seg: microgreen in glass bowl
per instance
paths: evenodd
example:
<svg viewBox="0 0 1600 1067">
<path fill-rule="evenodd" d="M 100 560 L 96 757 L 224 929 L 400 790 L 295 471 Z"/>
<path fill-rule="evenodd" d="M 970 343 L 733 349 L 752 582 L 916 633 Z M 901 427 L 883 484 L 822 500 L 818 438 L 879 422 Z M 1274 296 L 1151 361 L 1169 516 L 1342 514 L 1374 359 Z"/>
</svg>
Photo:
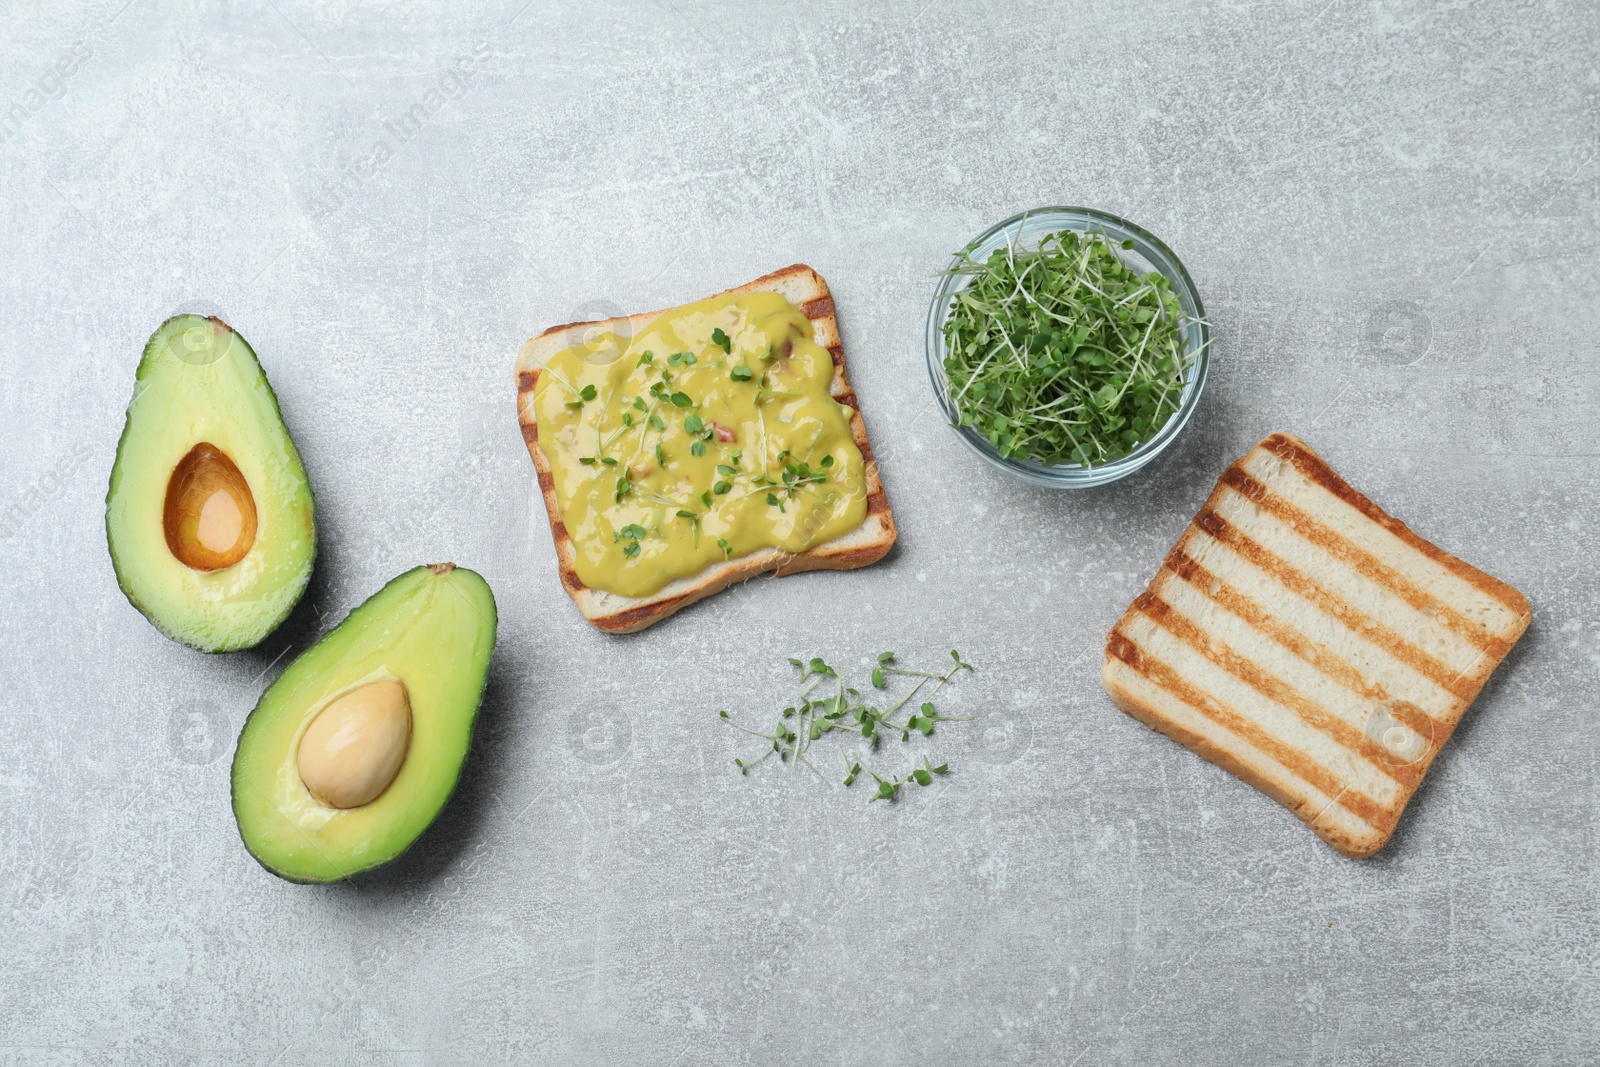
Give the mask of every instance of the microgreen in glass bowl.
<svg viewBox="0 0 1600 1067">
<path fill-rule="evenodd" d="M 1165 244 L 1135 224 L 1106 213 L 1079 207 L 1048 207 L 1025 212 L 991 227 L 954 256 L 931 303 L 927 328 L 927 360 L 935 394 L 949 422 L 981 457 L 1008 473 L 1035 484 L 1072 489 L 1104 484 L 1133 473 L 1165 449 L 1187 422 L 1200 398 L 1209 365 L 1209 329 L 1199 297 L 1185 268 Z"/>
</svg>

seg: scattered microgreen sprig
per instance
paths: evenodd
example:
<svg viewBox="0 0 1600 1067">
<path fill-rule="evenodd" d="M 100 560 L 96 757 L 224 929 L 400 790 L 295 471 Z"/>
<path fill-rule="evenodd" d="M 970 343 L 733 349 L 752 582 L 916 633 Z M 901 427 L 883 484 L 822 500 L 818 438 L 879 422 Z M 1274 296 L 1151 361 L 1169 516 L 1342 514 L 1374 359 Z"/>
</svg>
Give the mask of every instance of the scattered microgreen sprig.
<svg viewBox="0 0 1600 1067">
<path fill-rule="evenodd" d="M 1065 230 L 1047 235 L 1034 250 L 1007 246 L 978 261 L 969 247 L 948 273 L 971 275 L 971 282 L 956 293 L 944 325 L 946 381 L 961 425 L 975 429 L 1007 458 L 1029 458 L 1048 464 L 1101 465 L 1122 457 L 1156 434 L 1178 408 L 1199 352 L 1186 350 L 1189 324 L 1167 278 L 1158 272 L 1139 273 L 1125 263 L 1104 234 Z"/>
<path fill-rule="evenodd" d="M 925 754 L 920 765 L 903 774 L 884 775 L 869 762 L 885 733 L 898 735 L 902 743 L 911 741 L 913 733 L 926 737 L 933 733 L 937 722 L 967 722 L 971 718 L 939 715 L 932 698 L 961 672 L 976 669 L 952 649 L 953 666 L 943 674 L 897 667 L 894 652 L 881 652 L 871 673 L 872 687 L 885 691 L 896 677 L 916 680 L 895 702 L 882 708 L 868 703 L 859 690 L 847 686 L 837 670 L 818 657 L 807 660 L 793 658 L 788 661 L 800 671 L 798 700 L 783 710 L 771 731 L 758 730 L 736 723 L 725 709 L 718 715 L 740 731 L 765 740 L 767 744 L 754 759 L 734 758 L 742 776 L 774 754 L 791 767 L 804 766 L 830 787 L 836 783 L 809 758 L 812 745 L 830 734 L 844 769 L 839 785 L 850 787 L 864 771 L 877 785 L 868 802 L 897 799 L 901 785 L 911 782 L 924 787 L 950 770 L 947 761 L 934 766 Z M 895 716 L 931 684 L 918 710 L 901 723 Z M 839 734 L 857 734 L 862 743 L 851 753 L 839 741 Z"/>
</svg>

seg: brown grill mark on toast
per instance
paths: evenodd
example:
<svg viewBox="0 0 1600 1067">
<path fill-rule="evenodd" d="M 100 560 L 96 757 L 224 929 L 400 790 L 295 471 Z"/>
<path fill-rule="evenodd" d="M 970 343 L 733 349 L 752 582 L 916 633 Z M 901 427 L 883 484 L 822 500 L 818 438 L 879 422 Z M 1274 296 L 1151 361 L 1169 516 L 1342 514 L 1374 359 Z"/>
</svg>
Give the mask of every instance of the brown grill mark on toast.
<svg viewBox="0 0 1600 1067">
<path fill-rule="evenodd" d="M 1457 693 L 1464 685 L 1460 675 L 1354 606 L 1340 600 L 1317 583 L 1241 532 L 1228 521 L 1212 510 L 1209 502 L 1194 521 L 1194 525 L 1235 551 L 1246 559 L 1357 632 L 1383 646 L 1393 655 L 1444 688 Z"/>
<path fill-rule="evenodd" d="M 1136 643 L 1123 636 L 1116 628 L 1108 635 L 1107 648 L 1107 655 L 1122 661 L 1137 671 L 1142 670 L 1142 662 L 1140 650 Z"/>
<path fill-rule="evenodd" d="M 1252 599 L 1219 578 L 1186 554 L 1181 544 L 1171 552 L 1163 565 L 1163 570 L 1174 574 L 1315 669 L 1354 692 L 1384 703 L 1395 717 L 1421 736 L 1435 738 L 1435 749 L 1443 741 L 1437 737 L 1440 726 L 1414 705 L 1392 699 L 1381 687 L 1374 689 L 1354 666 L 1325 646 L 1317 645 L 1301 633 L 1262 610 Z"/>
<path fill-rule="evenodd" d="M 1107 689 L 1114 705 L 1126 714 L 1259 789 L 1274 800 L 1297 814 L 1306 803 L 1297 794 L 1279 786 L 1274 779 L 1256 775 L 1251 764 L 1236 751 L 1215 746 L 1210 739 L 1169 718 L 1144 701 L 1116 688 L 1106 681 Z M 1124 662 L 1118 655 L 1110 658 Z"/>
<path fill-rule="evenodd" d="M 1531 616 L 1523 595 L 1417 536 L 1353 489 L 1297 438 L 1275 433 L 1227 471 L 1150 583 L 1107 637 L 1104 684 L 1118 708 L 1263 790 L 1345 855 L 1367 856 L 1384 846 L 1412 794 L 1488 676 L 1525 629 Z M 1307 633 L 1267 610 L 1283 592 L 1264 602 L 1217 576 L 1190 553 L 1216 549 L 1199 531 L 1225 546 L 1236 558 L 1265 573 L 1317 612 Z M 1275 490 L 1297 476 L 1312 482 L 1356 510 L 1337 531 Z M 1373 617 L 1374 610 L 1400 625 L 1441 651 L 1432 653 Z M 1388 685 L 1430 701 L 1430 710 L 1391 696 Z M 1361 700 L 1373 701 L 1363 730 L 1349 720 Z M 1362 792 L 1362 781 L 1388 798 L 1386 780 L 1395 783 L 1395 798 L 1381 802 Z M 1287 461 L 1283 468 L 1259 461 L 1253 477 L 1244 465 L 1260 454 Z M 1364 532 L 1363 519 L 1394 535 L 1400 544 Z M 1170 651 L 1172 663 L 1140 644 L 1138 634 Z M 1441 689 L 1420 689 L 1416 675 L 1396 673 L 1402 663 Z M 1227 705 L 1247 695 L 1251 718 Z M 1490 614 L 1483 593 L 1513 614 Z M 1221 734 L 1203 733 L 1192 715 L 1208 720 Z M 1459 672 L 1440 660 L 1440 654 L 1471 665 Z M 1372 768 L 1352 777 L 1357 757 Z M 1467 590 L 1425 560 L 1472 586 Z M 1260 509 L 1239 508 L 1239 493 Z M 1210 615 L 1208 603 L 1234 616 Z M 1288 679 L 1299 679 L 1312 690 L 1304 693 Z M 1352 634 L 1370 643 L 1356 648 Z"/>
<path fill-rule="evenodd" d="M 1147 592 L 1135 599 L 1134 608 L 1155 622 L 1195 652 L 1271 700 L 1290 710 L 1308 726 L 1328 734 L 1343 747 L 1360 755 L 1400 784 L 1414 787 L 1422 775 L 1408 772 L 1405 761 L 1391 754 L 1365 735 L 1253 662 L 1225 648 L 1222 641 L 1213 642 L 1190 620 L 1182 616 L 1157 595 Z"/>
<path fill-rule="evenodd" d="M 1512 586 L 1480 570 L 1415 534 L 1403 521 L 1388 514 L 1362 494 L 1355 490 L 1302 442 L 1288 434 L 1277 433 L 1264 440 L 1259 446 L 1292 463 L 1304 474 L 1415 549 L 1501 602 L 1516 614 L 1528 616 L 1531 609 L 1526 597 Z"/>
<path fill-rule="evenodd" d="M 1236 464 L 1223 473 L 1221 481 L 1273 514 L 1308 540 L 1346 562 L 1364 576 L 1385 587 L 1416 609 L 1433 612 L 1438 621 L 1454 633 L 1491 655 L 1502 658 L 1509 649 L 1509 644 L 1493 635 L 1487 628 L 1442 604 L 1400 572 L 1343 537 L 1286 500 L 1270 495 L 1264 486 Z"/>
<path fill-rule="evenodd" d="M 831 295 L 825 294 L 803 304 L 800 309 L 807 318 L 814 321 L 827 318 L 833 315 L 835 310 Z"/>
<path fill-rule="evenodd" d="M 515 374 L 519 393 L 518 415 L 549 517 L 563 584 L 589 623 L 609 633 L 636 632 L 732 584 L 767 572 L 778 576 L 820 569 L 852 569 L 878 561 L 894 546 L 897 531 L 845 365 L 832 298 L 822 277 L 805 265 L 793 265 L 726 292 L 732 294 L 757 291 L 783 292 L 813 323 L 815 337 L 827 343 L 836 370 L 831 395 L 850 410 L 851 437 L 862 455 L 867 517 L 857 530 L 796 555 L 769 548 L 711 567 L 691 578 L 674 580 L 653 597 L 637 600 L 586 588 L 574 570 L 576 551 L 560 521 L 560 509 L 546 458 L 537 443 L 536 419 L 530 396 L 539 379 L 538 352 L 549 355 L 582 339 L 565 335 L 576 328 L 627 322 L 637 332 L 663 312 L 652 312 L 596 323 L 570 323 L 548 328 L 522 347 Z"/>
<path fill-rule="evenodd" d="M 1343 786 L 1333 775 L 1299 751 L 1263 730 L 1185 678 L 1168 664 L 1148 653 L 1141 655 L 1140 672 L 1182 702 L 1251 744 L 1256 749 L 1266 754 L 1303 781 L 1335 799 L 1335 803 L 1370 823 L 1376 824 L 1388 818 L 1388 812 L 1370 799 Z"/>
</svg>

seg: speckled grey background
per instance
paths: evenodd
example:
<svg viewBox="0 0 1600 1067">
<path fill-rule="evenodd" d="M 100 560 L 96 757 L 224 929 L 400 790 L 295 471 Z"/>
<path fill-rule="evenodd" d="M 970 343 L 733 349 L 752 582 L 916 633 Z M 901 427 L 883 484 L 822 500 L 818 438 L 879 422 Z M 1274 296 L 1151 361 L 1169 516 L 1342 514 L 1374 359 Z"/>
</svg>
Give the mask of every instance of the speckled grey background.
<svg viewBox="0 0 1600 1067">
<path fill-rule="evenodd" d="M 1543 1064 L 1600 1059 L 1596 739 L 1600 278 L 1600 22 L 1591 3 L 831 3 L 490 4 L 471 11 L 400 3 L 10 4 L 0 16 L 0 387 L 0 570 L 0 1064 L 1002 1064 Z M 1096 681 L 1103 636 L 1229 461 L 1275 429 L 1300 433 L 1358 486 L 1424 534 L 1526 591 L 1536 620 L 1429 776 L 1388 850 L 1368 862 L 1342 859 L 1266 798 L 1114 711 Z M 800 259 L 833 284 L 853 375 L 903 534 L 894 555 L 868 571 L 753 582 L 633 639 L 587 629 L 563 593 L 513 412 L 512 360 L 521 340 L 556 321 L 686 301 Z M 1092 204 L 1146 224 L 1184 257 L 1216 322 L 1212 385 L 1175 451 L 1120 486 L 1069 496 L 1008 485 L 968 453 L 932 412 L 921 347 L 925 307 L 944 257 L 993 220 L 1046 203 Z M 341 887 L 292 887 L 258 869 L 239 844 L 228 804 L 228 759 L 242 719 L 279 666 L 400 569 L 445 558 L 481 570 L 498 595 L 502 631 L 465 785 L 438 825 L 396 866 Z M 139 349 L 157 323 L 180 307 L 217 311 L 251 339 L 270 375 L 317 489 L 322 557 L 292 620 L 254 652 L 207 658 L 163 639 L 119 594 L 103 543 L 102 499 Z M 753 716 L 782 697 L 791 652 L 857 664 L 882 647 L 931 663 L 954 644 L 981 668 L 951 703 L 982 718 L 933 738 L 952 775 L 890 807 L 780 771 L 739 778 L 720 706 Z"/>
</svg>

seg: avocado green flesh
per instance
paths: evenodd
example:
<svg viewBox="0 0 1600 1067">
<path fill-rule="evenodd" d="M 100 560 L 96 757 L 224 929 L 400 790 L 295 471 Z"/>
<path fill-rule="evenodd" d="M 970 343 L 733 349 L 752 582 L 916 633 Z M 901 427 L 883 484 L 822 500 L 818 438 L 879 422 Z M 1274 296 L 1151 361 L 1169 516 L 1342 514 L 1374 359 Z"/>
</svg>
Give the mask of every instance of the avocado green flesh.
<svg viewBox="0 0 1600 1067">
<path fill-rule="evenodd" d="M 299 600 L 312 572 L 316 551 L 313 498 L 301 459 L 282 420 L 277 400 L 254 353 L 243 337 L 215 320 L 185 314 L 165 322 L 149 340 L 137 371 L 136 385 L 110 479 L 106 517 L 108 545 L 120 585 L 130 601 L 170 638 L 206 651 L 226 651 L 255 646 L 281 623 Z M 256 540 L 242 561 L 208 573 L 191 569 L 174 556 L 164 537 L 163 512 L 169 480 L 180 461 L 201 441 L 225 451 L 246 478 L 257 509 Z"/>
<path fill-rule="evenodd" d="M 482 578 L 470 570 L 419 567 L 395 578 L 289 666 L 265 692 L 243 727 L 232 768 L 233 807 L 243 840 L 253 856 L 272 872 L 298 883 L 337 881 L 388 862 L 403 853 L 437 817 L 455 788 L 468 749 L 494 646 L 497 616 L 493 594 Z M 412 712 L 412 736 L 407 754 L 394 781 L 376 799 L 361 807 L 341 810 L 324 806 L 311 796 L 298 774 L 298 747 L 306 727 L 333 699 L 361 684 L 392 677 L 406 683 Z"/>
</svg>

